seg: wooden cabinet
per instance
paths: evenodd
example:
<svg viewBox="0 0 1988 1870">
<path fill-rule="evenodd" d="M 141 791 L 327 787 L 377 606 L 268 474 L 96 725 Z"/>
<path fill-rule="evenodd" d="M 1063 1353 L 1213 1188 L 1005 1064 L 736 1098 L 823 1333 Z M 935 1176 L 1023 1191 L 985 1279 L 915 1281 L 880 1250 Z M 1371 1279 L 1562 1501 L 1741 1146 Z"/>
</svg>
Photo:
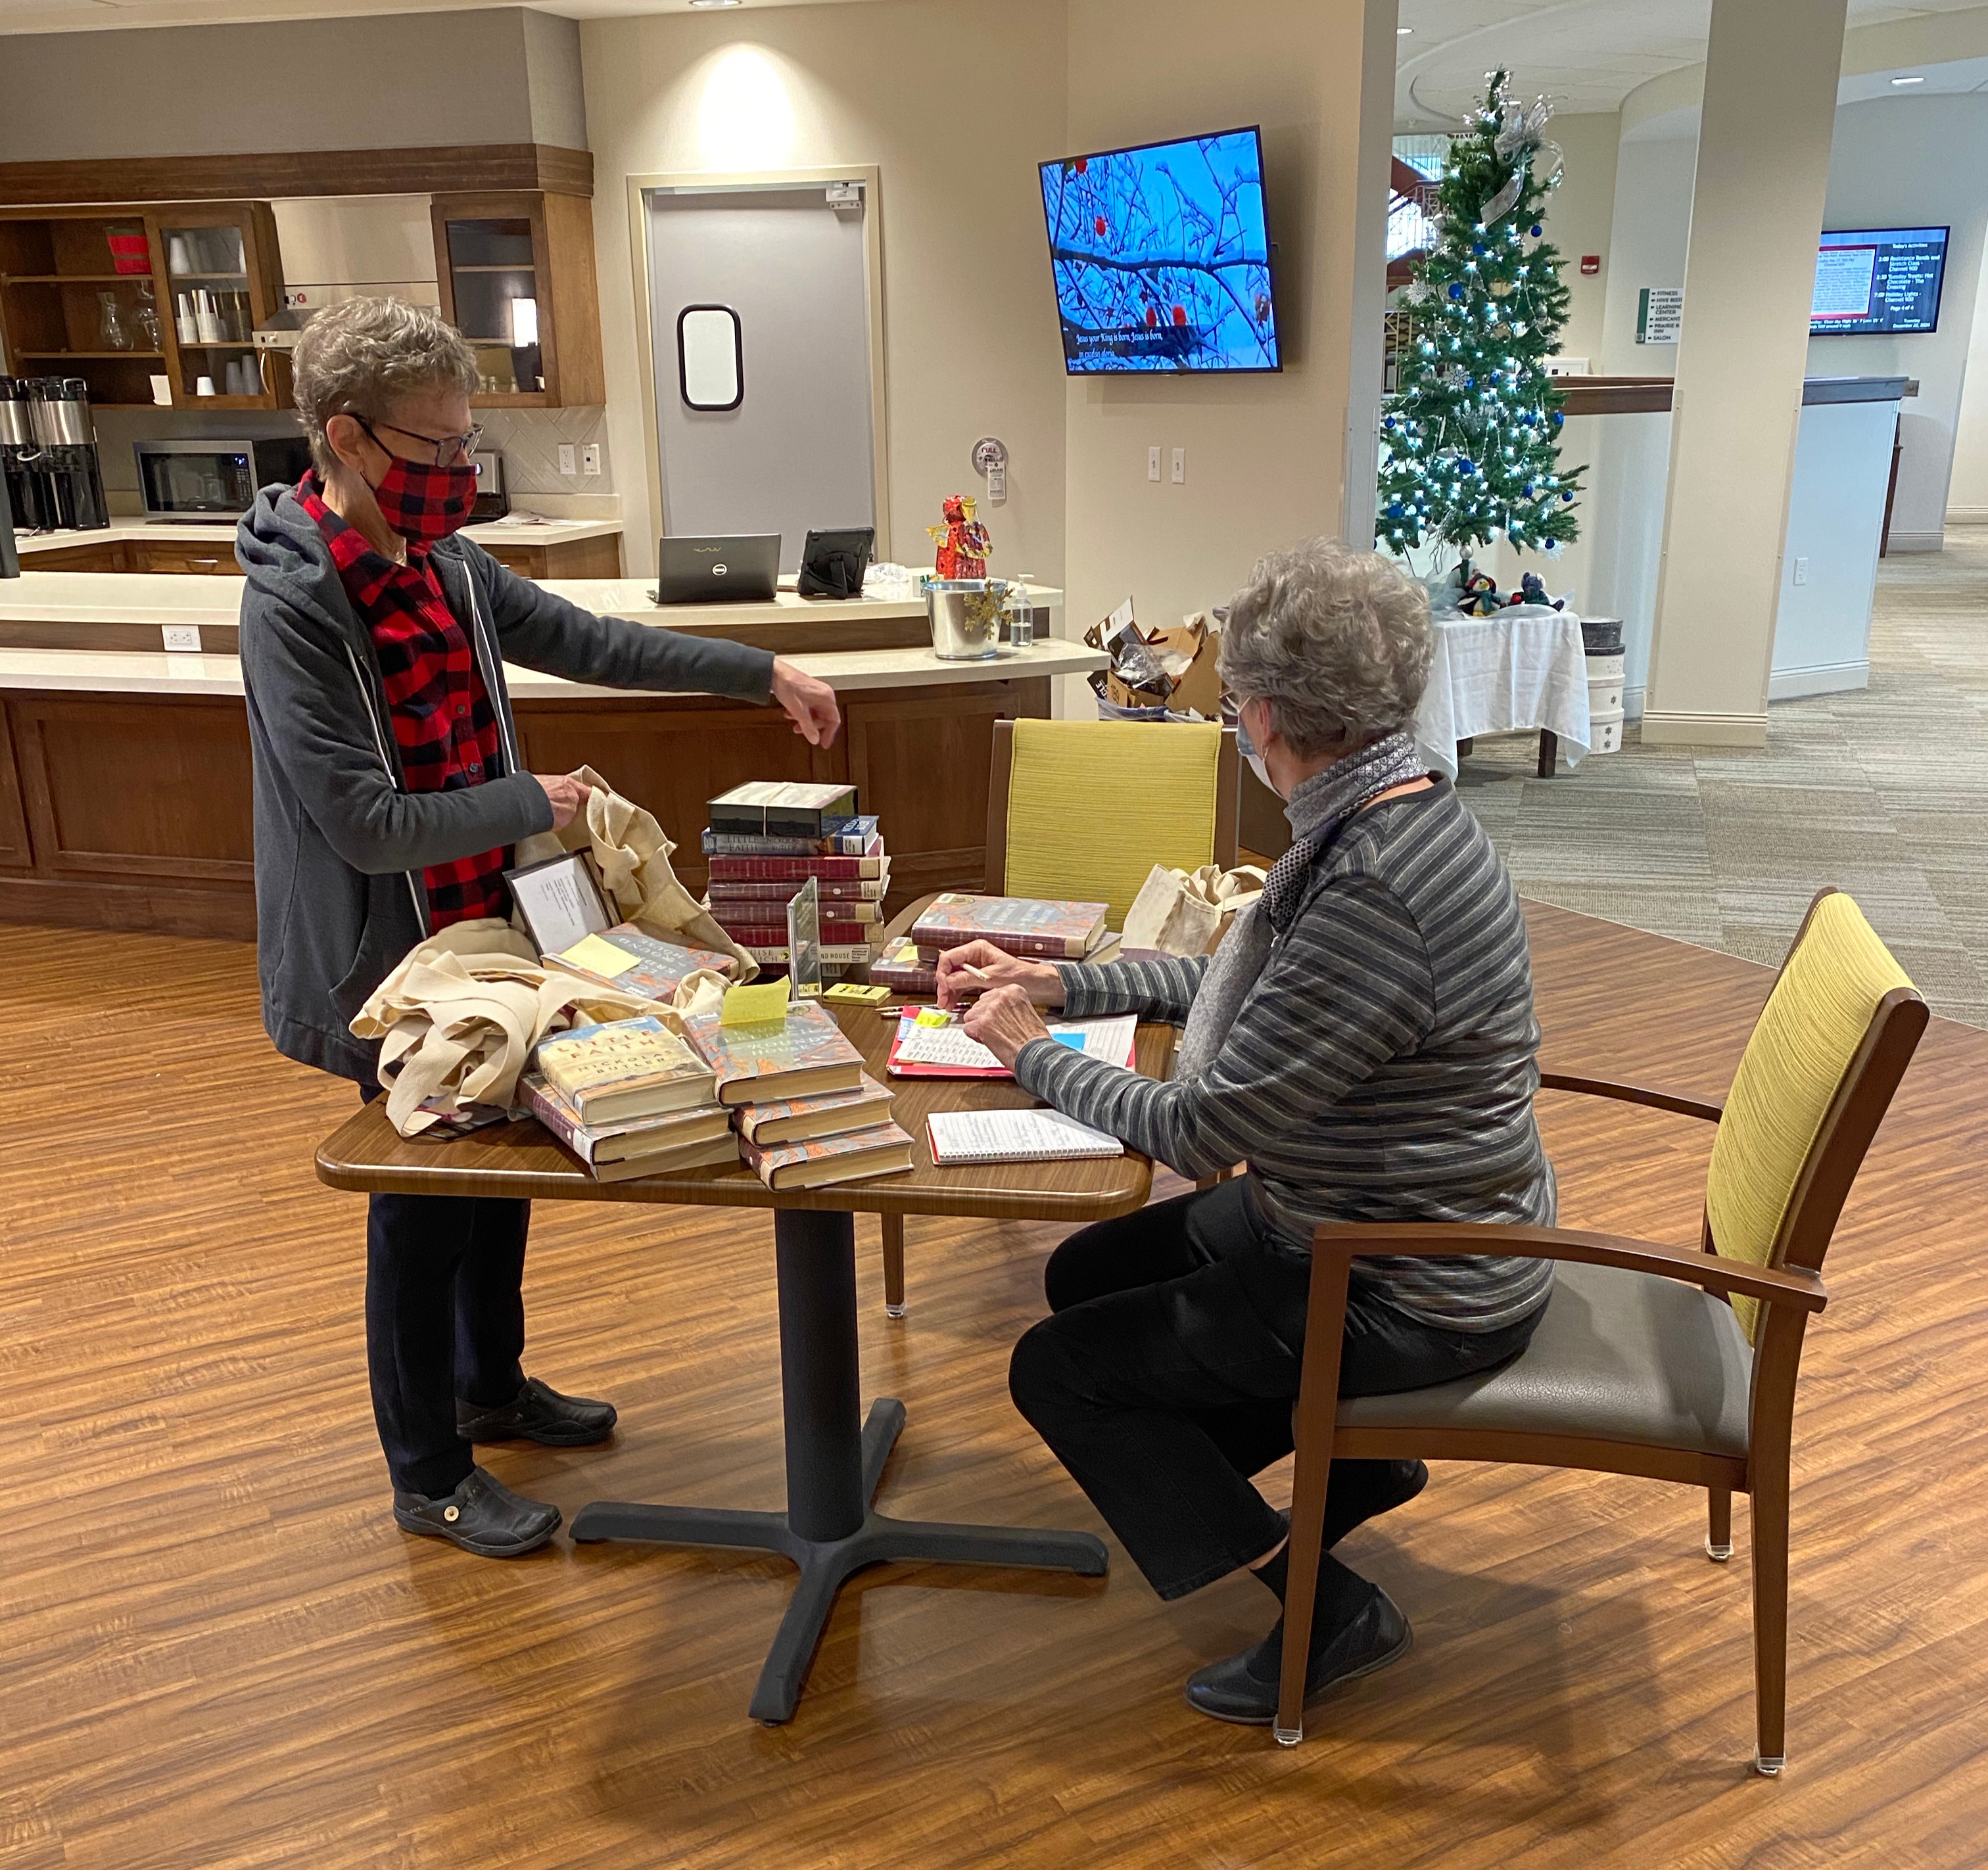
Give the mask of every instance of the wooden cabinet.
<svg viewBox="0 0 1988 1870">
<path fill-rule="evenodd" d="M 8 370 L 15 375 L 78 376 L 87 383 L 94 407 L 157 407 L 151 380 L 165 378 L 171 406 L 219 410 L 285 408 L 289 401 L 289 360 L 279 354 L 259 361 L 250 332 L 282 305 L 281 270 L 273 214 L 267 202 L 113 208 L 0 209 L 0 339 Z M 201 378 L 213 381 L 215 396 L 198 394 Z"/>
<path fill-rule="evenodd" d="M 472 404 L 488 407 L 546 407 L 600 405 L 605 395 L 590 200 L 538 191 L 433 197 L 431 214 L 442 312 L 475 346 L 485 386 Z"/>
<path fill-rule="evenodd" d="M 231 545 L 164 539 L 126 542 L 128 569 L 140 572 L 234 576 L 241 573 Z"/>
<path fill-rule="evenodd" d="M 509 569 L 535 580 L 593 579 L 617 579 L 622 576 L 621 537 L 617 534 L 584 539 L 551 543 L 479 540 L 485 549 Z"/>
<path fill-rule="evenodd" d="M 113 540 L 61 546 L 21 554 L 21 569 L 25 572 L 124 572 L 135 569 L 126 542 Z"/>
<path fill-rule="evenodd" d="M 0 700 L 0 920 L 132 928 L 247 939 L 254 931 L 251 768 L 246 713 L 242 700 L 184 697 L 13 692 Z M 748 778 L 853 781 L 865 811 L 878 813 L 893 861 L 890 913 L 931 889 L 979 887 L 983 881 L 988 767 L 996 720 L 1049 713 L 1049 681 L 1035 678 L 854 692 L 844 695 L 845 731 L 828 751 L 809 748 L 779 711 L 692 697 L 519 702 L 516 711 L 522 754 L 529 770 L 559 772 L 590 763 L 626 795 L 651 808 L 678 844 L 673 861 L 685 886 L 701 893 L 707 872 L 698 839 L 709 798 Z"/>
</svg>

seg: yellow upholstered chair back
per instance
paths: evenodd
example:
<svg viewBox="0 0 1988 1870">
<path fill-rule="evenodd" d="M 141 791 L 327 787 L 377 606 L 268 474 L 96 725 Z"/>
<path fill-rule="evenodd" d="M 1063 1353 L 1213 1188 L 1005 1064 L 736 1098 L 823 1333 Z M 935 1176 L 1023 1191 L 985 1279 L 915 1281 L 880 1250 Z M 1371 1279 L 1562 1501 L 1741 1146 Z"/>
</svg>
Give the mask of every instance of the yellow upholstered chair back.
<svg viewBox="0 0 1988 1870">
<path fill-rule="evenodd" d="M 1109 927 L 1116 930 L 1155 864 L 1191 871 L 1212 861 L 1232 867 L 1235 861 L 1235 758 L 1232 741 L 1218 724 L 1095 722 L 1022 719 L 1001 724 L 995 740 L 989 859 L 990 878 L 999 877 L 999 893 L 1027 897 L 1107 901 Z M 1005 776 L 999 769 L 1005 744 L 1009 750 Z"/>
<path fill-rule="evenodd" d="M 1716 1135 L 1707 1184 L 1706 1220 L 1716 1251 L 1729 1257 L 1764 1265 L 1775 1261 L 1789 1207 L 1824 1119 L 1888 993 L 1912 985 L 1849 896 L 1834 892 L 1818 899 L 1765 1005 L 1736 1073 Z M 1732 1302 L 1750 1339 L 1757 1328 L 1757 1303 L 1742 1296 Z"/>
</svg>

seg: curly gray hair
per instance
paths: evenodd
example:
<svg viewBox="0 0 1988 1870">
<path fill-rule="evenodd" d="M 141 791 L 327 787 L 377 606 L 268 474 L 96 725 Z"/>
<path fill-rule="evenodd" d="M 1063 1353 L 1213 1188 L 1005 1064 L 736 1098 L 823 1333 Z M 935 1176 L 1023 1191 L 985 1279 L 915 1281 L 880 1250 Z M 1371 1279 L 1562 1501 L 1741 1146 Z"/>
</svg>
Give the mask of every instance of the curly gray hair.
<svg viewBox="0 0 1988 1870">
<path fill-rule="evenodd" d="M 1322 535 L 1260 559 L 1230 604 L 1219 640 L 1218 668 L 1226 687 L 1239 698 L 1267 702 L 1277 728 L 1300 757 L 1310 758 L 1335 745 L 1364 743 L 1407 726 L 1413 717 L 1426 683 L 1432 648 L 1425 589 L 1384 557 Z"/>
<path fill-rule="evenodd" d="M 389 296 L 353 298 L 326 308 L 305 325 L 293 356 L 294 400 L 320 472 L 330 472 L 336 461 L 326 437 L 326 424 L 333 415 L 349 413 L 370 420 L 386 420 L 401 398 L 437 385 L 474 393 L 480 380 L 475 352 L 458 330 L 432 309 Z"/>
</svg>

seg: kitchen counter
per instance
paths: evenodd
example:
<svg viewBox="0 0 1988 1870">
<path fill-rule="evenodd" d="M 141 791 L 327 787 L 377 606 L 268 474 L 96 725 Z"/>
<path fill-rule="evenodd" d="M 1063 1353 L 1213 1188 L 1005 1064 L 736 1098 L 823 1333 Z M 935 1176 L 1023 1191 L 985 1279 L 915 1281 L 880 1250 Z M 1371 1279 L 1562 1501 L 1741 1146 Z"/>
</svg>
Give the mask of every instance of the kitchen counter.
<svg viewBox="0 0 1988 1870">
<path fill-rule="evenodd" d="M 251 765 L 241 664 L 217 646 L 236 637 L 241 578 L 29 572 L 0 589 L 0 920 L 247 938 L 255 931 Z M 811 603 L 787 592 L 767 605 L 658 608 L 640 581 L 585 579 L 550 586 L 576 602 L 650 623 L 742 636 L 793 632 L 789 658 L 840 695 L 844 726 L 832 748 L 810 748 L 781 711 L 712 697 L 604 690 L 507 665 L 524 765 L 547 774 L 590 765 L 656 815 L 678 846 L 674 862 L 688 887 L 701 889 L 705 870 L 699 842 L 708 799 L 745 779 L 810 779 L 854 784 L 864 810 L 878 813 L 892 859 L 890 912 L 931 890 L 982 886 L 994 723 L 1050 714 L 1053 678 L 1103 667 L 1102 653 L 1050 636 L 983 663 L 941 662 L 931 651 L 918 598 Z M 1061 592 L 1036 589 L 1039 621 L 1061 606 Z M 200 650 L 165 652 L 165 631 L 184 631 Z"/>
</svg>

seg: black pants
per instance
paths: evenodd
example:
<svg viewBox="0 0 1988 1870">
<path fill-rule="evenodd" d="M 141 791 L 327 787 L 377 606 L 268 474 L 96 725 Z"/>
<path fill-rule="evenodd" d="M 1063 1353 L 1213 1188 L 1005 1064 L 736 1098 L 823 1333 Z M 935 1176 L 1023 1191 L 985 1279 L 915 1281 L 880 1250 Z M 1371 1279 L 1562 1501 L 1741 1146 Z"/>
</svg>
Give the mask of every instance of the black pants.
<svg viewBox="0 0 1988 1870">
<path fill-rule="evenodd" d="M 1263 1237 L 1252 1221 L 1242 1178 L 1080 1230 L 1052 1254 L 1044 1278 L 1051 1314 L 1024 1335 L 1013 1352 L 1009 1381 L 1014 1401 L 1104 1517 L 1162 1599 L 1175 1599 L 1266 1554 L 1285 1528 L 1249 1478 L 1293 1450 L 1292 1409 L 1299 1387 L 1310 1268 L 1309 1255 Z M 1378 1395 L 1436 1384 L 1505 1362 L 1525 1346 L 1540 1313 L 1494 1333 L 1462 1333 L 1419 1322 L 1354 1287 L 1349 1299 L 1339 1381 L 1341 1396 Z M 1354 1575 L 1328 1557 L 1320 1587 L 1325 1598 L 1355 1603 Z M 1375 1463 L 1335 1462 L 1334 1487 L 1367 1484 Z"/>
<path fill-rule="evenodd" d="M 522 1283 L 531 1203 L 526 1200 L 375 1193 L 369 1200 L 366 1315 L 370 1384 L 377 1429 L 395 1488 L 431 1496 L 448 1494 L 468 1477 L 474 1463 L 473 1448 L 456 1433 L 456 1399 L 489 1407 L 510 1402 L 522 1389 L 524 1323 Z"/>
</svg>

